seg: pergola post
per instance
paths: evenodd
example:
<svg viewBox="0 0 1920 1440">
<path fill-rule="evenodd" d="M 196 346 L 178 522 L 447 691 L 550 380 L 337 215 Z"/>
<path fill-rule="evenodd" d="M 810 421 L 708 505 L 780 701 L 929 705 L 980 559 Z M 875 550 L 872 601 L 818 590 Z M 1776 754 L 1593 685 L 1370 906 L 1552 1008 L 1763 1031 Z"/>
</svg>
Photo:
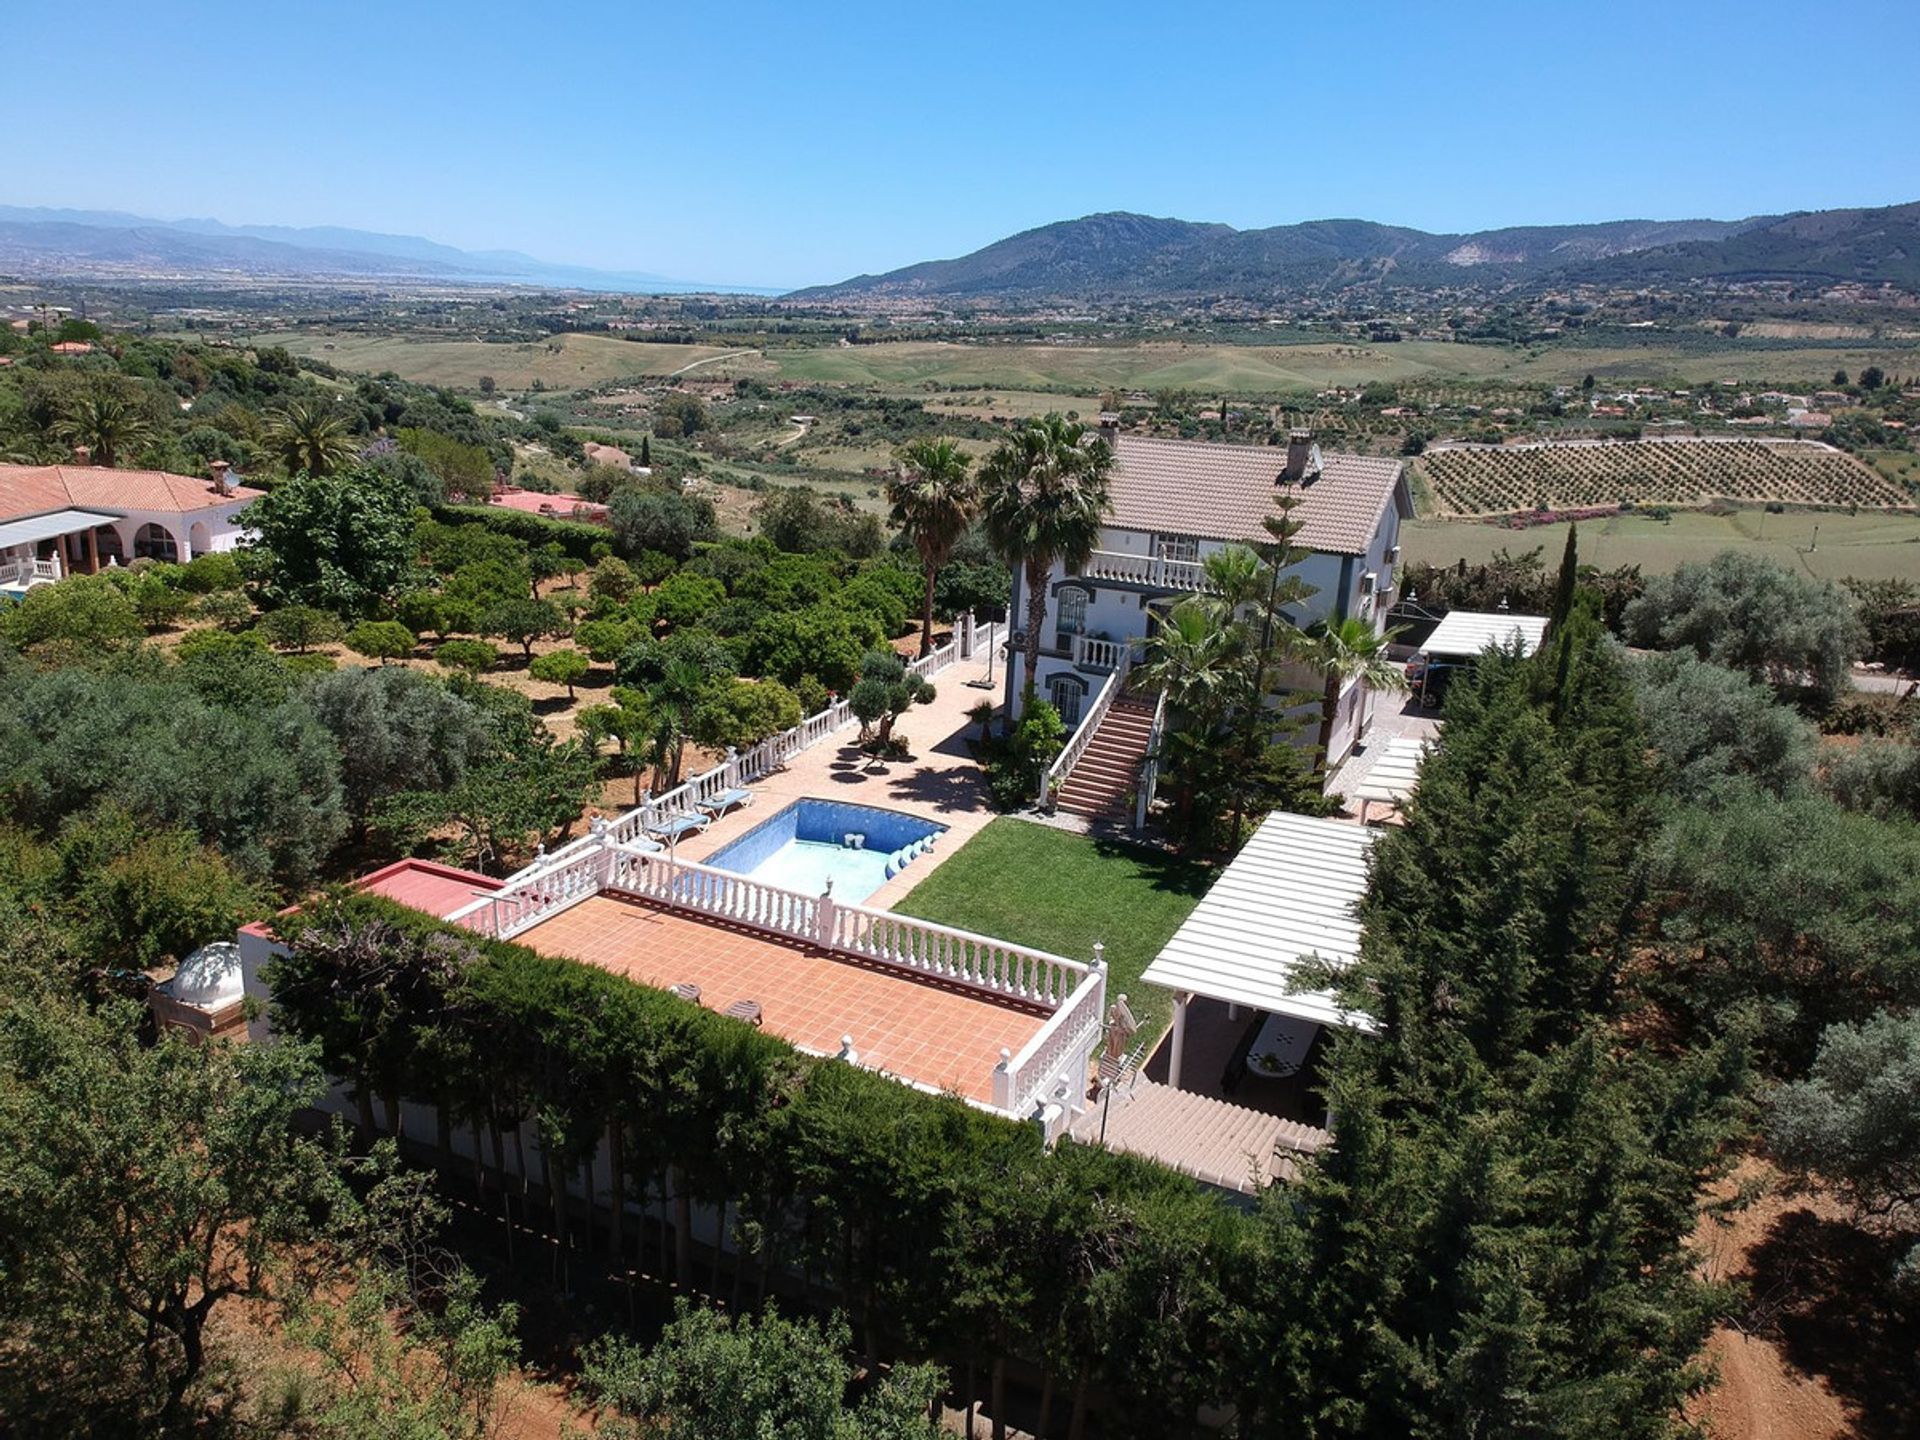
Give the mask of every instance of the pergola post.
<svg viewBox="0 0 1920 1440">
<path fill-rule="evenodd" d="M 1174 1017 L 1168 1076 L 1168 1083 L 1171 1088 L 1177 1089 L 1181 1088 L 1182 1073 L 1189 1003 L 1193 997 L 1190 992 L 1176 992 L 1174 999 Z"/>
</svg>

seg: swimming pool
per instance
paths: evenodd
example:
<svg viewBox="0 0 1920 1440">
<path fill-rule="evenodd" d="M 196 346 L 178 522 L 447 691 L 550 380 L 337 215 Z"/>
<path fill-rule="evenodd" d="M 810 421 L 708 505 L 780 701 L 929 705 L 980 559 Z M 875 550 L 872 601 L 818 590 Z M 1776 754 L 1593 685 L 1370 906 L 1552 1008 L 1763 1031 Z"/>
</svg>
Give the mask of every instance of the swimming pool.
<svg viewBox="0 0 1920 1440">
<path fill-rule="evenodd" d="M 789 805 L 710 856 L 704 863 L 805 894 L 820 895 L 831 881 L 835 900 L 858 904 L 934 844 L 947 827 L 900 812 L 830 800 L 802 799 Z"/>
</svg>

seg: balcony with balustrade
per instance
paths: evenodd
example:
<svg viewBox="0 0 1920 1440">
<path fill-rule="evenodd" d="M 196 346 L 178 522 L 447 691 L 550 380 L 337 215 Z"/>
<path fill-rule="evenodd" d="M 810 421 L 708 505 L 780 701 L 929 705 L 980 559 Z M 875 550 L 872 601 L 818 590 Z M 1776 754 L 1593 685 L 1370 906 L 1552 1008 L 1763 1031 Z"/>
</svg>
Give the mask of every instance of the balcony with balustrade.
<svg viewBox="0 0 1920 1440">
<path fill-rule="evenodd" d="M 23 590 L 35 585 L 57 582 L 65 574 L 57 557 L 39 558 L 30 553 L 16 553 L 0 556 L 0 589 Z"/>
<path fill-rule="evenodd" d="M 1173 594 L 1186 593 L 1205 593 L 1211 589 L 1203 563 L 1197 559 L 1172 558 L 1164 555 L 1146 555 L 1121 551 L 1095 550 L 1078 572 L 1079 578 L 1100 582 L 1133 586 L 1152 592 Z"/>
</svg>

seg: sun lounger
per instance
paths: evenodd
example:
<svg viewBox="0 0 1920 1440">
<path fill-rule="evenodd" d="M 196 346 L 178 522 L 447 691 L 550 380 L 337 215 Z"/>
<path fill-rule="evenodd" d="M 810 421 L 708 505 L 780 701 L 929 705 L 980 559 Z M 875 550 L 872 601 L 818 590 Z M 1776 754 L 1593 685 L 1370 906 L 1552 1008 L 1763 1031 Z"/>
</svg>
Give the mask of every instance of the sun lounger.
<svg viewBox="0 0 1920 1440">
<path fill-rule="evenodd" d="M 749 999 L 742 999 L 734 1002 L 725 1009 L 724 1014 L 732 1018 L 738 1019 L 755 1026 L 761 1026 L 763 1018 L 760 1002 Z"/>
<path fill-rule="evenodd" d="M 690 812 L 682 812 L 661 817 L 643 827 L 646 833 L 663 840 L 672 841 L 705 828 L 713 821 L 711 816 Z"/>
<path fill-rule="evenodd" d="M 701 998 L 701 990 L 698 985 L 688 982 L 682 982 L 671 987 L 671 993 L 678 998 L 698 1004 Z"/>
<path fill-rule="evenodd" d="M 754 799 L 753 791 L 743 788 L 728 788 L 698 803 L 697 808 L 713 818 L 718 818 L 732 808 L 750 806 Z"/>
</svg>

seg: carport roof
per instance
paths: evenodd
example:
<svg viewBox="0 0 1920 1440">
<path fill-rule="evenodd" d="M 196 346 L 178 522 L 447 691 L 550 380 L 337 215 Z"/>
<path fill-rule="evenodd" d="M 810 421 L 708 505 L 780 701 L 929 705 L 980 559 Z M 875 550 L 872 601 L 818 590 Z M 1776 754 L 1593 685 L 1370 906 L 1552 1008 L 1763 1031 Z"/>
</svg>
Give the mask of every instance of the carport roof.
<svg viewBox="0 0 1920 1440">
<path fill-rule="evenodd" d="M 107 512 L 78 508 L 67 508 L 0 523 L 0 549 L 31 543 L 89 530 L 103 524 L 111 523 L 124 517 Z"/>
<path fill-rule="evenodd" d="M 1548 623 L 1547 617 L 1455 610 L 1446 615 L 1420 648 L 1432 656 L 1476 656 L 1491 648 L 1506 648 L 1518 641 L 1523 655 L 1530 654 L 1541 645 Z"/>
</svg>

